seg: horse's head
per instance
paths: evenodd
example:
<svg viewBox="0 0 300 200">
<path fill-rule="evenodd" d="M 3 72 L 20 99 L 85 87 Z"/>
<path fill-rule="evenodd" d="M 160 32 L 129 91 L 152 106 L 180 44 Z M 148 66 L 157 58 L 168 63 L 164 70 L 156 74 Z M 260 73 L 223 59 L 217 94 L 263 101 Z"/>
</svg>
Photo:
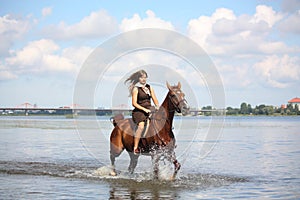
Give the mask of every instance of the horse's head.
<svg viewBox="0 0 300 200">
<path fill-rule="evenodd" d="M 189 106 L 185 98 L 185 94 L 181 91 L 181 84 L 179 81 L 177 86 L 170 86 L 168 82 L 167 81 L 167 86 L 169 90 L 169 92 L 168 96 L 171 102 L 175 108 L 175 109 L 178 113 L 182 113 L 183 115 L 187 115 L 189 112 Z"/>
</svg>

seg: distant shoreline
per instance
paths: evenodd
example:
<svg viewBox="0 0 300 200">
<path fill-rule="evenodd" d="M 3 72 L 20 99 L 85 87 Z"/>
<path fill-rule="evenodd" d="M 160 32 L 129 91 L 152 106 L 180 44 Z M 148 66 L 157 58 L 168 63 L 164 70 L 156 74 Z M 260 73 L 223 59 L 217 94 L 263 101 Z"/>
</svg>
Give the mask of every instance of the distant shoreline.
<svg viewBox="0 0 300 200">
<path fill-rule="evenodd" d="M 77 118 L 84 117 L 94 116 L 101 117 L 110 117 L 115 116 L 111 114 L 105 115 L 75 115 L 69 114 L 65 115 L 61 114 L 27 114 L 29 115 L 21 114 L 8 114 L 6 115 L 0 115 L 0 118 L 9 117 L 39 117 L 37 116 L 45 117 L 49 117 L 53 116 L 54 117 L 64 117 L 67 119 Z M 300 115 L 295 114 L 291 115 L 275 113 L 276 114 L 261 114 L 257 115 L 251 114 L 237 114 L 231 115 L 233 114 L 227 115 L 228 114 L 222 115 L 187 115 L 187 117 L 208 117 L 215 116 L 234 117 L 261 117 L 259 116 L 266 117 L 289 117 L 293 116 L 295 117 L 300 116 Z M 126 116 L 130 116 L 132 115 L 126 114 L 124 115 Z M 180 115 L 175 115 L 178 116 L 182 116 Z"/>
</svg>

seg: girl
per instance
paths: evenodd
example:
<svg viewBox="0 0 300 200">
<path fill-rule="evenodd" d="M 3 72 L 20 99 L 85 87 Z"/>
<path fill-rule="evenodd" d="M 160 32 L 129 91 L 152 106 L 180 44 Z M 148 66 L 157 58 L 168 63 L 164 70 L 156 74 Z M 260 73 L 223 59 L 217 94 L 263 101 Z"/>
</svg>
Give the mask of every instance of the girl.
<svg viewBox="0 0 300 200">
<path fill-rule="evenodd" d="M 145 126 L 145 124 L 148 119 L 150 111 L 151 103 L 151 98 L 156 107 L 154 108 L 158 109 L 159 105 L 158 101 L 155 94 L 154 90 L 147 82 L 148 75 L 147 75 L 146 71 L 142 70 L 141 70 L 134 73 L 127 79 L 126 79 L 125 83 L 129 82 L 130 83 L 129 88 L 130 95 L 132 96 L 132 104 L 134 108 L 132 112 L 132 117 L 133 121 L 137 126 L 137 128 L 135 132 L 134 145 L 134 154 L 138 154 L 139 152 L 138 146 L 140 138 Z"/>
</svg>

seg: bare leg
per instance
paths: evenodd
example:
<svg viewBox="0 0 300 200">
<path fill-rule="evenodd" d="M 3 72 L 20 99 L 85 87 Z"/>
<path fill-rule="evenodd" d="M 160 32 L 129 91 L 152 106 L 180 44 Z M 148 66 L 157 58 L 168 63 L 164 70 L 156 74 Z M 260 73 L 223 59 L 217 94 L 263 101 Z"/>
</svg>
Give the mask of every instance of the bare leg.
<svg viewBox="0 0 300 200">
<path fill-rule="evenodd" d="M 145 123 L 146 122 L 140 122 L 138 125 L 138 127 L 135 133 L 134 144 L 134 154 L 138 148 L 139 141 L 141 137 L 141 135 L 143 131 Z"/>
<path fill-rule="evenodd" d="M 147 119 L 146 123 L 143 125 L 147 127 L 143 128 L 145 129 L 143 136 L 143 137 L 147 137 L 147 135 L 146 135 L 148 131 L 150 125 L 150 121 L 151 120 Z"/>
</svg>

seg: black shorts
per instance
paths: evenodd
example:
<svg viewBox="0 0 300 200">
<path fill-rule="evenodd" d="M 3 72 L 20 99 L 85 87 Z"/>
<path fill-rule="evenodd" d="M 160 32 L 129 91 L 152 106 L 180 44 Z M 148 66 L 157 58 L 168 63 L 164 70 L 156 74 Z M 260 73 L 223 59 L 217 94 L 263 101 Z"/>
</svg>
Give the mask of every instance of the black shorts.
<svg viewBox="0 0 300 200">
<path fill-rule="evenodd" d="M 133 121 L 135 124 L 139 124 L 141 122 L 145 122 L 149 117 L 149 113 L 147 113 L 143 111 L 138 109 L 134 109 L 132 112 L 132 117 Z"/>
</svg>

